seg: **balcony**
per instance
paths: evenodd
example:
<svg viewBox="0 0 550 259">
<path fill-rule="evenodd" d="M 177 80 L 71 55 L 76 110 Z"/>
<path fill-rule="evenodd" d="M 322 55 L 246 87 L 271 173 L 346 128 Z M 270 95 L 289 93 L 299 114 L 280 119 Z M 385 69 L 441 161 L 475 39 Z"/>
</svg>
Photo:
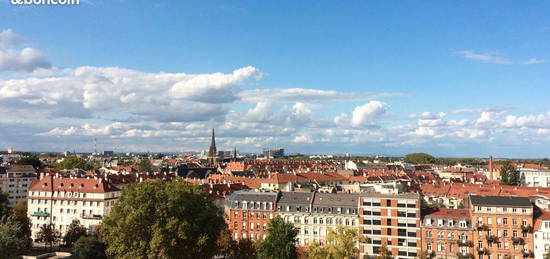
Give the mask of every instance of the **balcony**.
<svg viewBox="0 0 550 259">
<path fill-rule="evenodd" d="M 490 228 L 486 225 L 482 224 L 478 224 L 477 229 L 480 230 L 487 230 Z"/>
<path fill-rule="evenodd" d="M 477 248 L 478 253 L 481 255 L 489 255 L 490 253 L 488 249 L 486 248 Z"/>
<path fill-rule="evenodd" d="M 457 240 L 458 247 L 459 246 L 464 246 L 471 247 L 473 246 L 473 242 L 469 240 L 464 240 L 461 239 Z"/>
<path fill-rule="evenodd" d="M 102 216 L 101 215 L 93 214 L 82 214 L 79 216 L 83 219 L 102 220 Z"/>
<path fill-rule="evenodd" d="M 42 216 L 46 217 L 50 215 L 49 212 L 41 211 L 36 211 L 34 212 L 30 215 L 35 216 Z"/>
<path fill-rule="evenodd" d="M 474 255 L 469 253 L 463 253 L 459 252 L 458 254 L 457 252 L 457 257 L 460 259 L 473 259 L 474 257 Z"/>
<path fill-rule="evenodd" d="M 524 243 L 524 242 L 523 238 L 519 237 L 512 237 L 512 240 L 513 244 L 523 245 Z"/>
<path fill-rule="evenodd" d="M 492 242 L 490 243 L 498 241 L 498 237 L 494 235 L 490 235 L 486 236 L 487 243 L 488 242 Z"/>
<path fill-rule="evenodd" d="M 534 257 L 534 253 L 532 251 L 528 250 L 523 250 L 522 253 L 524 258 L 532 258 Z"/>
<path fill-rule="evenodd" d="M 533 230 L 532 226 L 528 225 L 522 225 L 521 228 L 523 232 L 527 232 L 531 233 Z"/>
</svg>

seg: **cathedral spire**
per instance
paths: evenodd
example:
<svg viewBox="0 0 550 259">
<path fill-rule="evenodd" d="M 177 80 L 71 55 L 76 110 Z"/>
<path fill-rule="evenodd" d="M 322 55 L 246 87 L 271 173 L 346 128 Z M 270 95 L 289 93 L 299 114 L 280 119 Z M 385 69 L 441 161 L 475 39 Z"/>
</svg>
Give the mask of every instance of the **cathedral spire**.
<svg viewBox="0 0 550 259">
<path fill-rule="evenodd" d="M 218 161 L 217 150 L 215 140 L 215 132 L 213 127 L 212 130 L 212 135 L 211 142 L 208 153 L 208 161 L 211 166 L 212 166 L 216 165 Z"/>
</svg>

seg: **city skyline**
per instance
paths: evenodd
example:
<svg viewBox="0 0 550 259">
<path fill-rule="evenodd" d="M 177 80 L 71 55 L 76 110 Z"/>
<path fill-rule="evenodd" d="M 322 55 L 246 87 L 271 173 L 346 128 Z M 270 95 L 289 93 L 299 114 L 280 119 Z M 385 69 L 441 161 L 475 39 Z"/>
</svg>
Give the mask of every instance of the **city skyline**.
<svg viewBox="0 0 550 259">
<path fill-rule="evenodd" d="M 347 5 L 313 2 L 198 1 L 179 3 L 164 1 L 89 1 L 71 7 L 31 6 L 12 6 L 8 0 L 0 3 L 0 107 L 4 111 L 0 121 L 0 151 L 9 148 L 26 151 L 92 151 L 95 137 L 105 150 L 147 152 L 207 151 L 212 127 L 216 129 L 216 142 L 219 150 L 230 150 L 235 147 L 244 152 L 257 152 L 263 148 L 284 147 L 288 152 L 342 154 L 381 154 L 397 156 L 413 152 L 423 152 L 446 157 L 486 157 L 541 158 L 550 157 L 550 107 L 548 103 L 550 32 L 549 3 L 530 3 L 520 6 L 511 1 L 502 1 L 495 4 L 469 1 L 458 3 L 435 1 L 401 2 L 391 5 L 372 2 L 354 2 Z"/>
</svg>

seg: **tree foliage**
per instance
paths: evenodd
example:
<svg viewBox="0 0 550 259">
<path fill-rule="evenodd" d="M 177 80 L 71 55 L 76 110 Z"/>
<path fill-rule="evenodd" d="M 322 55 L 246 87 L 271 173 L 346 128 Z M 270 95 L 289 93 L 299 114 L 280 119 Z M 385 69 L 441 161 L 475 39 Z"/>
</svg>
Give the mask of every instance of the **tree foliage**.
<svg viewBox="0 0 550 259">
<path fill-rule="evenodd" d="M 436 161 L 436 159 L 432 156 L 428 154 L 424 153 L 409 153 L 411 154 L 407 154 L 404 158 L 404 160 L 406 163 L 417 164 L 428 164 L 435 163 Z"/>
<path fill-rule="evenodd" d="M 69 226 L 69 227 L 63 239 L 64 242 L 67 246 L 72 247 L 76 241 L 78 241 L 82 236 L 86 236 L 87 235 L 87 231 L 85 227 L 80 224 L 80 221 L 76 220 L 73 220 Z"/>
<path fill-rule="evenodd" d="M 336 259 L 346 259 L 353 258 L 357 255 L 358 251 L 356 244 L 359 240 L 359 235 L 357 229 L 347 227 L 339 226 L 335 229 L 330 229 L 326 237 L 326 243 L 324 246 L 320 246 L 314 242 L 309 248 L 308 253 L 308 258 L 313 259 L 317 258 Z"/>
<path fill-rule="evenodd" d="M 45 244 L 49 246 L 50 250 L 52 249 L 53 245 L 54 245 L 58 244 L 61 239 L 61 235 L 59 231 L 52 225 L 54 224 L 48 224 L 41 226 L 41 227 L 37 235 L 38 237 L 36 240 Z"/>
<path fill-rule="evenodd" d="M 270 222 L 268 226 L 268 234 L 265 240 L 260 245 L 258 258 L 263 259 L 292 259 L 297 258 L 296 245 L 296 236 L 298 235 L 298 231 L 292 223 L 285 222 L 280 216 L 275 216 Z"/>
<path fill-rule="evenodd" d="M 30 156 L 24 157 L 17 161 L 16 164 L 19 165 L 31 165 L 36 169 L 43 168 L 44 165 L 36 155 L 34 155 Z"/>
<path fill-rule="evenodd" d="M 107 257 L 105 253 L 106 245 L 101 242 L 94 237 L 82 236 L 75 243 L 73 248 L 73 252 L 74 256 L 78 259 L 106 259 Z"/>
<path fill-rule="evenodd" d="M 382 244 L 381 248 L 380 249 L 379 254 L 375 256 L 375 259 L 393 259 L 393 257 L 391 253 L 387 248 L 386 244 Z"/>
<path fill-rule="evenodd" d="M 126 259 L 165 258 L 210 258 L 217 253 L 218 246 L 217 241 L 221 231 L 225 226 L 224 220 L 215 204 L 203 192 L 201 188 L 179 180 L 168 182 L 160 180 L 131 184 L 123 189 L 122 196 L 118 203 L 114 206 L 109 216 L 104 219 L 100 229 L 100 238 L 108 245 L 107 254 L 116 258 Z"/>
<path fill-rule="evenodd" d="M 520 180 L 520 174 L 519 172 L 511 162 L 507 161 L 507 163 L 504 163 L 500 170 L 501 182 L 502 184 L 511 185 L 519 185 L 521 181 Z"/>
<path fill-rule="evenodd" d="M 221 232 L 217 242 L 218 243 L 219 255 L 223 256 L 224 258 L 228 256 L 232 259 L 240 259 L 257 258 L 257 244 L 249 239 L 241 239 L 237 241 L 233 240 L 231 234 L 227 228 L 224 228 Z"/>
<path fill-rule="evenodd" d="M 61 162 L 56 165 L 60 169 L 73 169 L 78 168 L 84 170 L 94 170 L 99 168 L 100 167 L 99 163 L 98 163 L 94 161 L 87 161 L 82 158 L 79 157 L 74 155 L 70 155 L 66 157 Z"/>
<path fill-rule="evenodd" d="M 0 219 L 4 217 L 4 216 L 8 216 L 10 211 L 9 204 L 9 197 L 8 193 L 5 193 L 0 190 Z"/>
<path fill-rule="evenodd" d="M 14 205 L 11 209 L 11 212 L 13 220 L 13 221 L 19 226 L 21 237 L 27 240 L 27 248 L 30 248 L 32 244 L 31 235 L 32 234 L 31 229 L 31 224 L 30 220 L 27 215 L 27 203 L 23 201 L 20 201 Z"/>
<path fill-rule="evenodd" d="M 140 167 L 140 171 L 143 172 L 149 172 L 152 168 L 152 164 L 149 158 L 145 157 L 146 158 L 143 158 L 139 161 L 138 166 Z"/>
<path fill-rule="evenodd" d="M 30 238 L 25 235 L 22 231 L 20 226 L 14 218 L 10 216 L 4 216 L 0 221 L 0 259 L 8 259 L 17 258 L 17 254 L 18 255 L 25 251 L 28 247 L 30 242 Z"/>
</svg>

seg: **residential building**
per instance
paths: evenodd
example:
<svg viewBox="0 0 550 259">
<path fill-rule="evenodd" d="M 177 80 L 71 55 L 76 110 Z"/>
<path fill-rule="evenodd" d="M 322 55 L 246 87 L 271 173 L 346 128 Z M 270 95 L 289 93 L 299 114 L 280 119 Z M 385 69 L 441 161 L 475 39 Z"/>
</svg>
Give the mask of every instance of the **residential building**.
<svg viewBox="0 0 550 259">
<path fill-rule="evenodd" d="M 422 251 L 426 251 L 431 258 L 474 258 L 473 237 L 473 227 L 471 223 L 471 217 L 469 209 L 448 209 L 443 208 L 427 210 L 424 214 L 422 221 Z"/>
<path fill-rule="evenodd" d="M 285 221 L 293 223 L 299 229 L 298 240 L 298 246 L 306 246 L 312 243 L 325 244 L 327 235 L 330 229 L 336 229 L 337 226 L 342 226 L 354 228 L 358 228 L 359 222 L 358 208 L 359 198 L 359 194 L 342 194 L 330 193 L 308 192 L 282 192 L 277 207 L 277 214 L 285 219 Z"/>
<path fill-rule="evenodd" d="M 235 240 L 248 238 L 251 239 L 256 240 L 265 238 L 267 233 L 267 225 L 274 216 L 277 204 L 278 192 L 248 191 L 235 191 L 227 198 L 225 206 L 225 218 L 231 232 Z"/>
<path fill-rule="evenodd" d="M 469 207 L 471 210 L 472 220 L 475 225 L 476 230 L 473 235 L 473 239 L 476 250 L 476 258 L 501 259 L 509 258 L 518 259 L 522 258 L 533 257 L 533 206 L 527 197 L 485 196 L 471 195 L 469 198 Z"/>
<path fill-rule="evenodd" d="M 416 258 L 420 253 L 421 246 L 420 213 L 420 195 L 415 193 L 390 194 L 368 193 L 362 193 L 360 196 L 359 218 L 360 232 L 366 237 L 365 242 L 359 244 L 360 255 L 363 259 L 367 254 L 371 256 L 379 254 L 381 246 L 385 244 L 394 258 Z"/>
<path fill-rule="evenodd" d="M 546 210 L 539 210 L 540 213 L 535 217 L 534 230 L 534 259 L 544 259 L 546 254 L 550 253 L 550 211 Z"/>
<path fill-rule="evenodd" d="M 33 166 L 29 165 L 13 165 L 7 168 L 0 168 L 0 192 L 4 192 L 8 194 L 9 205 L 11 206 L 15 205 L 18 201 L 26 201 L 29 187 L 33 180 L 37 180 L 37 174 Z"/>
<path fill-rule="evenodd" d="M 36 238 L 41 226 L 52 223 L 55 228 L 59 230 L 63 235 L 73 220 L 78 220 L 91 233 L 96 232 L 97 228 L 100 224 L 102 219 L 110 213 L 111 209 L 120 197 L 120 189 L 102 178 L 86 178 L 64 177 L 50 175 L 37 180 L 33 181 L 29 189 L 28 200 L 28 215 L 31 220 L 32 239 Z"/>
</svg>

